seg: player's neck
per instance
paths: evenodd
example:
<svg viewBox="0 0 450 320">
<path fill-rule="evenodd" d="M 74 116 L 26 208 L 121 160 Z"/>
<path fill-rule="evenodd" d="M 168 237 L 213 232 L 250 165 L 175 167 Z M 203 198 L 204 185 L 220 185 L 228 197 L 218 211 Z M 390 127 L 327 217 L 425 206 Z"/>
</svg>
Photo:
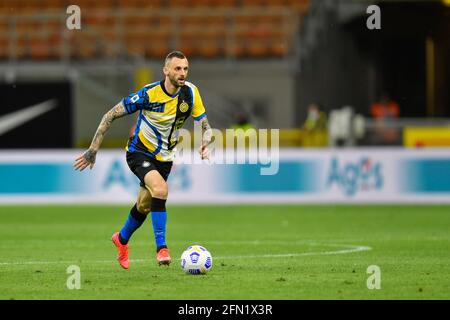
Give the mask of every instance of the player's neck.
<svg viewBox="0 0 450 320">
<path fill-rule="evenodd" d="M 176 94 L 180 89 L 179 87 L 175 87 L 167 77 L 164 82 L 164 87 L 168 94 L 172 96 Z"/>
</svg>

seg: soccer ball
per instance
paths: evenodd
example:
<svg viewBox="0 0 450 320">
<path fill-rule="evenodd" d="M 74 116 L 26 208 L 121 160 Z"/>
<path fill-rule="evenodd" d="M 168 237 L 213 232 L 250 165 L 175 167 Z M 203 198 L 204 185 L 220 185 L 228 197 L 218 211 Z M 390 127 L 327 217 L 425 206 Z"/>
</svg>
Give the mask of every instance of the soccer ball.
<svg viewBox="0 0 450 320">
<path fill-rule="evenodd" d="M 183 253 L 181 257 L 181 266 L 184 271 L 189 274 L 206 274 L 212 267 L 212 257 L 210 252 L 205 248 L 199 245 L 192 245 L 187 248 Z"/>
</svg>

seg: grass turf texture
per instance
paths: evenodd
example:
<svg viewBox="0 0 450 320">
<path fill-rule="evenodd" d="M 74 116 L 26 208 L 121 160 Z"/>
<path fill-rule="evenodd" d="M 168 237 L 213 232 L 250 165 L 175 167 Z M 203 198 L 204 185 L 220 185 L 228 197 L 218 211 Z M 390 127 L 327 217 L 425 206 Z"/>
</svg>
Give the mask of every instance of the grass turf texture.
<svg viewBox="0 0 450 320">
<path fill-rule="evenodd" d="M 128 214 L 129 207 L 110 206 L 0 206 L 0 299 L 450 299 L 450 206 L 343 206 L 168 206 L 168 242 L 174 262 L 169 268 L 156 266 L 155 247 L 150 219 L 136 232 L 130 242 L 130 270 L 121 269 L 115 259 L 116 249 L 110 240 L 111 234 L 122 226 Z M 213 268 L 206 276 L 185 275 L 181 270 L 178 259 L 185 248 L 197 242 L 210 250 L 213 256 Z M 81 290 L 68 290 L 66 268 L 77 264 L 81 270 Z M 366 285 L 369 275 L 366 270 L 372 264 L 381 268 L 381 289 L 369 290 Z M 368 246 L 372 250 L 337 254 L 323 254 L 348 249 L 347 245 Z M 278 254 L 298 254 L 295 256 L 270 256 Z"/>
</svg>

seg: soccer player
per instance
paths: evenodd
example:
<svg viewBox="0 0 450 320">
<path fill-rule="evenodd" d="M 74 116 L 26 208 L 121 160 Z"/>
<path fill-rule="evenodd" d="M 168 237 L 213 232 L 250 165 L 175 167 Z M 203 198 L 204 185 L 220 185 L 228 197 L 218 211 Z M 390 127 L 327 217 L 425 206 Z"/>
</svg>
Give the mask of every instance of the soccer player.
<svg viewBox="0 0 450 320">
<path fill-rule="evenodd" d="M 114 120 L 139 111 L 135 132 L 126 145 L 126 159 L 131 171 L 140 179 L 140 187 L 136 203 L 132 208 L 122 229 L 112 235 L 112 240 L 118 251 L 117 259 L 124 269 L 129 269 L 128 243 L 132 235 L 143 223 L 150 211 L 152 221 L 157 253 L 156 258 L 159 265 L 168 265 L 172 262 L 166 242 L 166 223 L 167 219 L 166 202 L 168 195 L 167 179 L 170 173 L 175 152 L 174 148 L 178 141 L 177 130 L 181 128 L 188 117 L 192 116 L 202 126 L 202 142 L 199 152 L 202 159 L 208 159 L 209 151 L 207 147 L 211 142 L 211 129 L 207 119 L 204 106 L 198 88 L 186 80 L 189 68 L 188 60 L 181 51 L 173 51 L 167 55 L 163 69 L 165 79 L 145 86 L 141 90 L 126 97 L 104 115 L 95 134 L 89 149 L 75 160 L 74 168 L 81 171 L 88 167 L 92 169 L 96 160 L 96 156 L 105 135 Z"/>
</svg>

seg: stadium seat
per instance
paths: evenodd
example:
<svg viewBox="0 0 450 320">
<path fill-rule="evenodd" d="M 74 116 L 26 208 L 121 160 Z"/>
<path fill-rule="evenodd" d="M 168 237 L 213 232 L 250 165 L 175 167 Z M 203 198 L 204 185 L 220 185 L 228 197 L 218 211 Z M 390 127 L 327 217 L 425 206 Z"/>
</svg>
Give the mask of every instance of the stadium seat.
<svg viewBox="0 0 450 320">
<path fill-rule="evenodd" d="M 266 3 L 269 1 L 263 0 L 244 0 L 246 1 L 242 1 L 242 6 L 247 7 L 263 7 L 268 4 Z"/>
<path fill-rule="evenodd" d="M 309 4 L 310 0 L 287 0 L 288 3 L 290 7 L 297 11 L 298 13 L 303 14 L 307 11 Z"/>
<path fill-rule="evenodd" d="M 169 0 L 169 6 L 173 8 L 186 8 L 190 7 L 191 3 L 191 1 L 189 0 Z"/>
<path fill-rule="evenodd" d="M 236 7 L 239 1 L 240 0 L 210 0 L 210 5 L 216 7 L 229 8 Z"/>
<path fill-rule="evenodd" d="M 30 54 L 32 59 L 38 60 L 42 60 L 50 58 L 50 45 L 48 39 L 44 37 L 36 37 L 32 39 L 31 39 L 29 43 L 30 47 Z"/>
<path fill-rule="evenodd" d="M 289 45 L 287 40 L 281 38 L 271 39 L 270 49 L 271 55 L 275 57 L 282 57 L 288 54 L 289 52 Z"/>
<path fill-rule="evenodd" d="M 105 56 L 103 57 L 114 59 L 120 57 L 120 50 L 121 52 L 120 43 L 120 35 L 115 32 L 113 31 L 115 30 L 109 30 L 107 31 L 102 33 L 100 38 L 99 39 L 99 50 L 100 55 Z"/>
<path fill-rule="evenodd" d="M 199 37 L 195 33 L 191 33 L 187 32 L 189 33 L 180 33 L 180 35 L 178 39 L 177 48 L 179 48 L 183 53 L 189 57 L 196 55 L 198 51 L 198 45 Z"/>
<path fill-rule="evenodd" d="M 162 32 L 158 34 L 153 34 L 150 38 L 146 40 L 147 42 L 146 56 L 152 58 L 160 59 L 166 55 L 170 49 L 170 38 L 167 33 L 163 32 Z"/>
<path fill-rule="evenodd" d="M 62 0 L 43 0 L 43 5 L 49 10 L 59 10 L 62 8 L 66 8 L 67 6 L 66 1 Z"/>
<path fill-rule="evenodd" d="M 198 43 L 198 48 L 197 48 L 199 56 L 206 58 L 213 58 L 223 56 L 224 52 L 225 35 L 224 32 L 216 32 L 209 32 L 200 35 L 200 39 Z"/>
<path fill-rule="evenodd" d="M 89 59 L 96 58 L 97 54 L 97 44 L 98 42 L 96 37 L 91 34 L 81 33 L 72 33 L 75 35 L 71 39 L 71 49 L 72 57 L 79 59 Z"/>
<path fill-rule="evenodd" d="M 107 0 L 101 1 L 79 0 L 75 3 L 83 9 L 82 21 L 84 36 L 74 33 L 70 35 L 60 31 L 64 22 L 58 18 L 47 18 L 39 17 L 40 13 L 52 13 L 68 5 L 66 0 L 12 0 L 0 3 L 0 13 L 10 14 L 13 7 L 13 13 L 23 15 L 17 24 L 17 34 L 19 38 L 17 52 L 21 56 L 34 56 L 40 59 L 52 58 L 61 54 L 66 35 L 70 39 L 71 56 L 81 59 L 89 59 L 97 57 L 113 58 L 125 55 L 156 57 L 163 55 L 171 48 L 183 48 L 187 55 L 207 58 L 222 57 L 225 53 L 238 57 L 257 57 L 270 56 L 281 57 L 288 53 L 290 38 L 297 29 L 296 23 L 290 22 L 292 10 L 281 10 L 289 6 L 299 11 L 307 9 L 308 0 L 136 0 Z M 29 36 L 37 31 L 46 33 L 50 52 L 41 48 L 39 41 Z M 8 21 L 0 21 L 0 33 L 12 34 L 9 29 Z"/>
<path fill-rule="evenodd" d="M 127 35 L 127 36 L 124 42 L 125 44 L 125 49 L 127 53 L 128 56 L 135 56 L 144 57 L 146 53 L 147 43 L 145 40 L 145 35 L 143 34 L 142 34 L 135 33 Z"/>
<path fill-rule="evenodd" d="M 7 58 L 9 50 L 9 42 L 7 38 L 3 37 L 3 35 L 0 35 L 0 59 L 4 59 Z"/>
</svg>

